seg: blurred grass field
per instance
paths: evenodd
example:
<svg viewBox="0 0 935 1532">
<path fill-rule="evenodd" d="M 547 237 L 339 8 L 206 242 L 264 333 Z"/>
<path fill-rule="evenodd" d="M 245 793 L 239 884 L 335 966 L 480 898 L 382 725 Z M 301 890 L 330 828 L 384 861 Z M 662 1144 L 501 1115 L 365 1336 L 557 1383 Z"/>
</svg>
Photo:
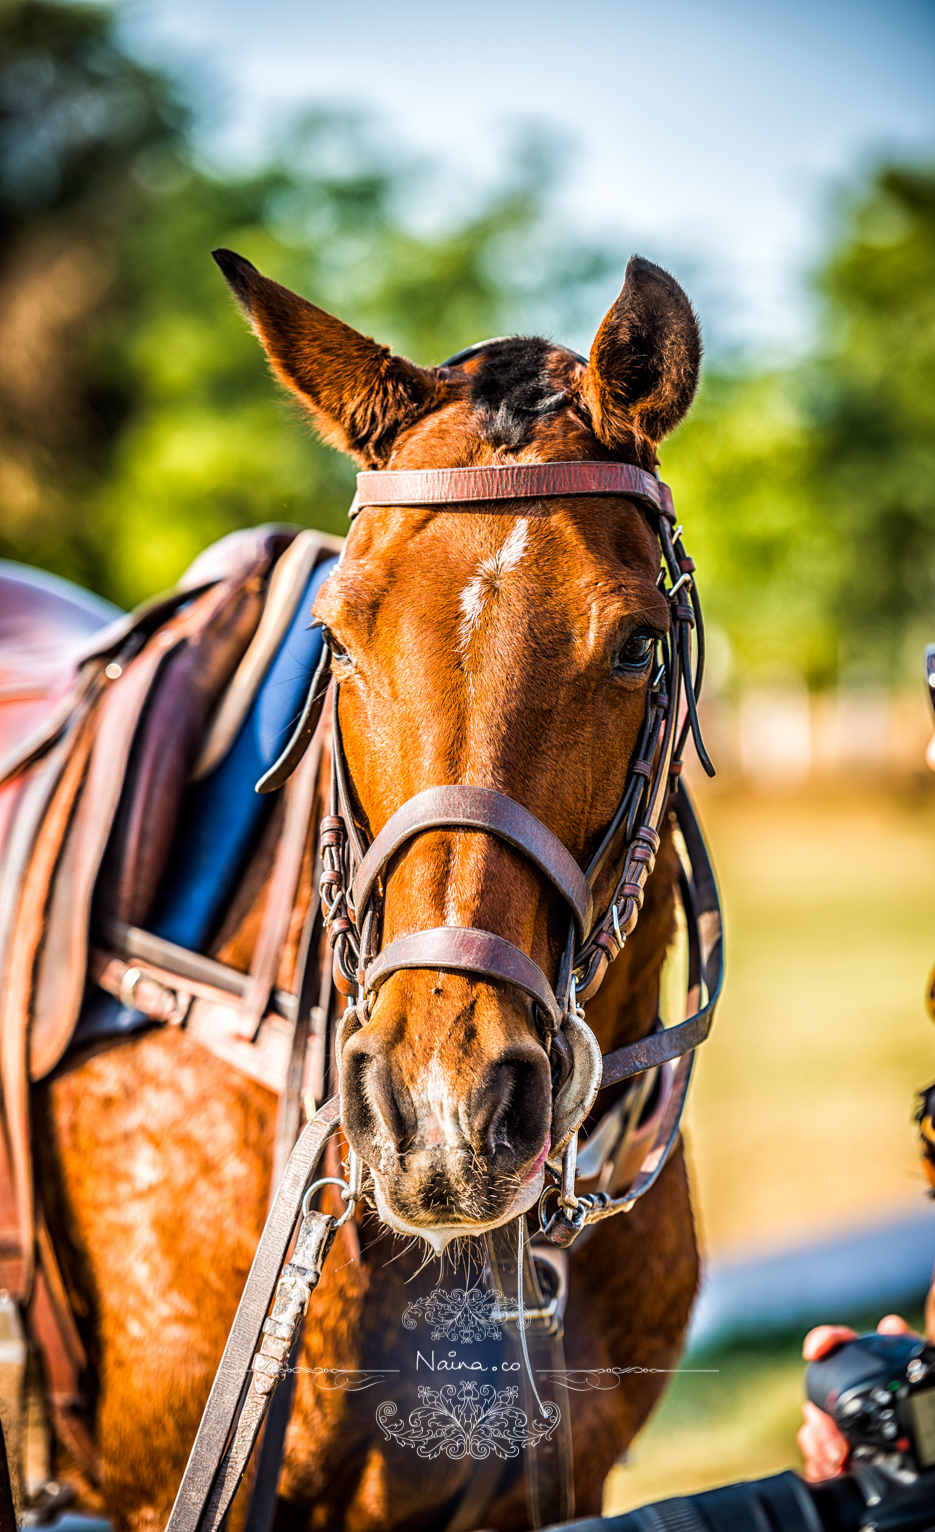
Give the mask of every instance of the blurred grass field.
<svg viewBox="0 0 935 1532">
<path fill-rule="evenodd" d="M 715 1254 L 827 1236 L 842 1227 L 919 1204 L 924 1188 L 913 1120 L 915 1092 L 935 1076 L 935 1032 L 924 1008 L 923 993 L 935 952 L 935 779 L 927 776 L 895 790 L 823 786 L 789 797 L 707 793 L 697 798 L 720 880 L 725 912 L 728 978 L 714 1030 L 699 1055 L 685 1126 L 704 1248 Z"/>
<path fill-rule="evenodd" d="M 714 1033 L 701 1050 L 687 1116 L 686 1133 L 702 1249 L 715 1257 L 788 1247 L 924 1207 L 924 1182 L 915 1146 L 914 1093 L 935 1076 L 935 1035 L 921 998 L 935 953 L 935 780 L 920 777 L 899 787 L 816 784 L 789 797 L 699 788 L 695 796 L 719 874 L 725 910 L 728 978 Z M 795 1439 L 803 1390 L 800 1333 L 691 1356 L 688 1365 L 718 1372 L 679 1375 L 624 1465 L 606 1481 L 605 1512 L 626 1510 L 649 1500 L 800 1465 Z M 858 1317 L 862 1326 L 876 1324 L 876 1314 Z"/>
<path fill-rule="evenodd" d="M 693 1493 L 739 1479 L 752 1479 L 803 1466 L 794 1436 L 802 1423 L 803 1367 L 800 1333 L 772 1337 L 760 1344 L 736 1344 L 691 1357 L 690 1367 L 716 1371 L 684 1372 L 676 1376 L 651 1424 L 631 1450 L 630 1463 L 614 1468 L 605 1484 L 604 1514 L 615 1514 L 673 1495 Z M 859 1332 L 876 1326 L 878 1314 L 837 1315 Z M 921 1310 L 905 1315 L 914 1326 L 922 1325 Z"/>
</svg>

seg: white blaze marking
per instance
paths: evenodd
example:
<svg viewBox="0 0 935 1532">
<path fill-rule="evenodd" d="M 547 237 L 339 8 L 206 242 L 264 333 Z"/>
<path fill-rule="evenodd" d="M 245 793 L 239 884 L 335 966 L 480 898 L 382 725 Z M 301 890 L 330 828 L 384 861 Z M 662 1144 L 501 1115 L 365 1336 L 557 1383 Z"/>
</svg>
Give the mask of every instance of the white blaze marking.
<svg viewBox="0 0 935 1532">
<path fill-rule="evenodd" d="M 490 597 L 499 593 L 506 573 L 518 565 L 528 545 L 528 520 L 520 517 L 514 524 L 499 551 L 482 562 L 477 573 L 462 591 L 459 603 L 463 617 L 458 630 L 458 645 L 463 662 L 468 662 L 470 645 L 481 624 L 485 607 Z"/>
<path fill-rule="evenodd" d="M 418 1123 L 418 1133 L 421 1146 L 427 1148 L 436 1148 L 443 1144 L 449 1147 L 459 1147 L 460 1135 L 457 1108 L 451 1103 L 448 1078 L 436 1055 L 427 1065 L 418 1088 L 412 1091 L 412 1100 Z"/>
</svg>

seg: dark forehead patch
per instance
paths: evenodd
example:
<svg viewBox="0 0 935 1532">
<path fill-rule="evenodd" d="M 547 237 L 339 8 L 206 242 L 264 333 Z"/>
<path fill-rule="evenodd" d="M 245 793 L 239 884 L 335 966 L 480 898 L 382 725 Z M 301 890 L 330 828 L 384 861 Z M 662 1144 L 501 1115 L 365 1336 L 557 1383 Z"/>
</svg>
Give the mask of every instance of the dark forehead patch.
<svg viewBox="0 0 935 1532">
<path fill-rule="evenodd" d="M 565 401 L 565 394 L 557 390 L 549 375 L 547 363 L 553 344 L 540 337 L 513 337 L 491 343 L 481 354 L 477 369 L 472 375 L 472 398 L 483 410 L 486 420 L 482 428 L 486 438 L 492 445 L 514 447 L 521 445 L 531 434 L 536 420 L 560 408 Z"/>
</svg>

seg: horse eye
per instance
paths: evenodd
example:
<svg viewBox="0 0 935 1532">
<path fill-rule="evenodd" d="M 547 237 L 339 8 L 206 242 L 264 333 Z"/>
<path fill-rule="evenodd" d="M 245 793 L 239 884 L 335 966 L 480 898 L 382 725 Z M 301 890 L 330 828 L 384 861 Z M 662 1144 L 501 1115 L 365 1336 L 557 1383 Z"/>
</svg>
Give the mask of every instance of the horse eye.
<svg viewBox="0 0 935 1532">
<path fill-rule="evenodd" d="M 354 668 L 354 661 L 330 629 L 323 626 L 323 636 L 331 651 L 332 658 L 331 665 L 332 672 L 341 680 L 351 674 Z"/>
<path fill-rule="evenodd" d="M 630 636 L 618 652 L 614 662 L 614 671 L 633 672 L 644 668 L 652 655 L 655 643 L 654 636 L 641 630 Z"/>
</svg>

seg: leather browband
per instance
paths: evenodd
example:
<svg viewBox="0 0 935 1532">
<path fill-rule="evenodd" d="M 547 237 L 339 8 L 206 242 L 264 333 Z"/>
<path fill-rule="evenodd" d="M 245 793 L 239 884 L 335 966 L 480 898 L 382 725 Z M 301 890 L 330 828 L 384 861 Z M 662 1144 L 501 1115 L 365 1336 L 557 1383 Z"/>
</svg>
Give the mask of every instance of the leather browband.
<svg viewBox="0 0 935 1532">
<path fill-rule="evenodd" d="M 591 461 L 541 463 L 423 470 L 367 471 L 357 474 L 357 495 L 350 513 L 352 517 L 367 506 L 405 506 L 419 504 L 440 504 L 452 509 L 460 503 L 617 494 L 647 502 L 655 511 L 675 523 L 674 508 L 670 489 L 653 474 L 625 463 Z M 510 514 L 508 507 L 499 513 Z"/>
<path fill-rule="evenodd" d="M 378 954 L 366 970 L 367 987 L 374 992 L 395 972 L 402 969 L 453 970 L 499 979 L 519 987 L 534 999 L 549 1016 L 553 1029 L 558 1030 L 562 1021 L 562 1011 L 542 970 L 527 954 L 508 941 L 484 929 L 452 926 L 433 928 L 409 934 L 393 941 Z"/>
<path fill-rule="evenodd" d="M 356 911 L 364 910 L 374 883 L 389 859 L 412 837 L 436 829 L 474 830 L 490 832 L 518 849 L 548 877 L 573 909 L 581 940 L 586 939 L 592 924 L 593 905 L 590 885 L 570 852 L 545 825 L 516 801 L 493 789 L 468 785 L 447 785 L 427 789 L 413 796 L 394 813 L 369 848 L 354 877 L 350 894 Z"/>
</svg>

